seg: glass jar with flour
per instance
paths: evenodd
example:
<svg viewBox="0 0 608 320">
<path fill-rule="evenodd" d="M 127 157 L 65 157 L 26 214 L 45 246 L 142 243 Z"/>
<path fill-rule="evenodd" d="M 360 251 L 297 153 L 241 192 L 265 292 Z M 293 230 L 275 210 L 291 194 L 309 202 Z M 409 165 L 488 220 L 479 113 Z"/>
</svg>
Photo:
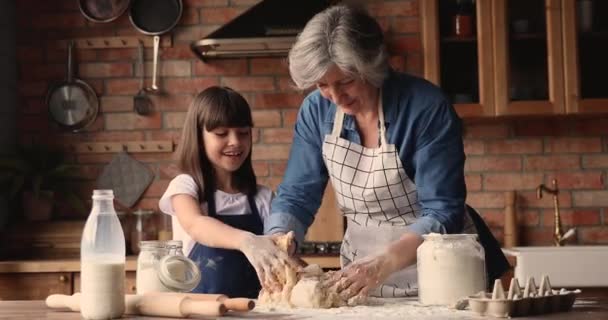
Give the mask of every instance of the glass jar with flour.
<svg viewBox="0 0 608 320">
<path fill-rule="evenodd" d="M 424 241 L 417 249 L 417 265 L 419 292 L 419 302 L 425 305 L 452 305 L 461 299 L 485 290 L 486 286 L 485 255 L 483 247 L 478 243 L 476 234 L 449 234 L 445 235 L 432 233 L 434 234 L 423 235 Z"/>
<path fill-rule="evenodd" d="M 138 295 L 148 292 L 186 292 L 190 291 L 198 285 L 201 275 L 197 265 L 191 260 L 181 254 L 181 241 L 141 241 L 140 246 L 141 250 L 138 256 L 136 278 L 136 286 Z"/>
</svg>

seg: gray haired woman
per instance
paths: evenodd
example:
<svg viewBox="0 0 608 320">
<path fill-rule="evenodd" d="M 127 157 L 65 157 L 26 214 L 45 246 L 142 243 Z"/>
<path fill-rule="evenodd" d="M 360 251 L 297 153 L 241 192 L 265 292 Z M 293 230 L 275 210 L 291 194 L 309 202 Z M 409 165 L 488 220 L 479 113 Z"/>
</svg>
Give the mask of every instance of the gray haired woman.
<svg viewBox="0 0 608 320">
<path fill-rule="evenodd" d="M 436 86 L 422 79 L 394 71 L 390 68 L 382 30 L 378 23 L 362 9 L 338 4 L 314 16 L 307 24 L 289 53 L 289 72 L 298 88 L 304 90 L 316 87 L 304 100 L 298 114 L 293 141 L 285 175 L 272 204 L 271 214 L 265 222 L 265 234 L 295 232 L 297 241 L 301 242 L 320 205 L 327 182 L 330 178 L 341 213 L 346 217 L 347 228 L 341 248 L 341 269 L 338 289 L 344 298 L 369 295 L 382 296 L 408 296 L 417 293 L 416 251 L 422 240 L 422 235 L 430 233 L 478 233 L 485 249 L 490 281 L 498 277 L 509 267 L 497 243 L 479 216 L 465 205 L 464 155 L 461 122 L 450 103 Z"/>
</svg>

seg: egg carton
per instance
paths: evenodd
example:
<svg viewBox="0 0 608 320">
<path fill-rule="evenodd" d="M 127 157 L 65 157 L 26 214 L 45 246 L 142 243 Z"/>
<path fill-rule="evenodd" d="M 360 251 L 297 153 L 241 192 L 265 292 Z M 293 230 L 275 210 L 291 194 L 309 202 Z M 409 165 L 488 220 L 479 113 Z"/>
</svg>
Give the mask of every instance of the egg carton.
<svg viewBox="0 0 608 320">
<path fill-rule="evenodd" d="M 511 317 L 517 317 L 549 313 L 569 311 L 572 307 L 577 296 L 582 291 L 578 290 L 568 290 L 564 289 L 556 290 L 552 289 L 547 275 L 542 278 L 540 286 L 536 286 L 534 278 L 530 277 L 527 281 L 523 291 L 515 277 L 511 281 L 507 295 L 500 280 L 496 280 L 491 294 L 487 292 L 481 292 L 468 298 L 469 305 L 471 310 L 483 316 L 490 316 L 502 318 Z"/>
</svg>

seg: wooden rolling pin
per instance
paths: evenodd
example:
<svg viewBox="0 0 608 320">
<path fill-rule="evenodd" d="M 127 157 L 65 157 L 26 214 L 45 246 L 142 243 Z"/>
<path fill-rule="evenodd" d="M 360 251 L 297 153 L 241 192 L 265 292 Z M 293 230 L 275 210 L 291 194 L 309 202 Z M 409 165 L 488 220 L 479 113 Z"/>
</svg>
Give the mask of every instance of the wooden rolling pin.
<svg viewBox="0 0 608 320">
<path fill-rule="evenodd" d="M 199 301 L 215 301 L 220 302 L 224 304 L 227 310 L 238 311 L 244 312 L 252 310 L 255 306 L 255 301 L 251 299 L 245 298 L 229 298 L 228 296 L 221 294 L 211 294 L 189 293 L 153 293 L 151 292 L 144 295 L 159 295 L 163 296 L 170 295 L 174 295 L 186 297 Z"/>
<path fill-rule="evenodd" d="M 188 317 L 192 315 L 205 316 L 221 316 L 227 312 L 225 305 L 219 301 L 209 300 L 197 300 L 186 296 L 174 294 L 164 295 L 160 294 L 152 295 L 125 295 L 125 301 L 126 307 L 125 314 L 170 317 Z M 68 308 L 73 311 L 80 312 L 80 293 L 76 293 L 70 296 L 68 295 L 55 294 L 48 296 L 46 300 L 46 305 L 50 308 Z"/>
</svg>

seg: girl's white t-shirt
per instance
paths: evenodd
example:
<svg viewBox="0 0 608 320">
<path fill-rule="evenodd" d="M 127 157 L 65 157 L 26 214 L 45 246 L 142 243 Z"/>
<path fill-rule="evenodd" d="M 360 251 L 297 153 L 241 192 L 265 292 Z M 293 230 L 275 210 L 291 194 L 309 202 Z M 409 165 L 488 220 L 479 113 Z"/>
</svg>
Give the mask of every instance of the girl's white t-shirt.
<svg viewBox="0 0 608 320">
<path fill-rule="evenodd" d="M 173 239 L 183 241 L 183 252 L 187 257 L 194 246 L 195 242 L 185 231 L 179 223 L 172 205 L 171 199 L 174 195 L 183 194 L 190 195 L 200 202 L 202 210 L 207 214 L 207 203 L 198 199 L 198 187 L 193 178 L 187 174 L 180 174 L 172 180 L 158 203 L 161 211 L 172 216 L 172 225 Z M 232 194 L 217 190 L 214 195 L 217 215 L 243 215 L 251 213 L 250 207 L 247 199 L 247 195 L 242 193 Z M 258 192 L 255 198 L 255 202 L 262 220 L 269 216 L 270 212 L 270 205 L 273 195 L 272 190 L 267 187 L 258 185 Z"/>
</svg>

